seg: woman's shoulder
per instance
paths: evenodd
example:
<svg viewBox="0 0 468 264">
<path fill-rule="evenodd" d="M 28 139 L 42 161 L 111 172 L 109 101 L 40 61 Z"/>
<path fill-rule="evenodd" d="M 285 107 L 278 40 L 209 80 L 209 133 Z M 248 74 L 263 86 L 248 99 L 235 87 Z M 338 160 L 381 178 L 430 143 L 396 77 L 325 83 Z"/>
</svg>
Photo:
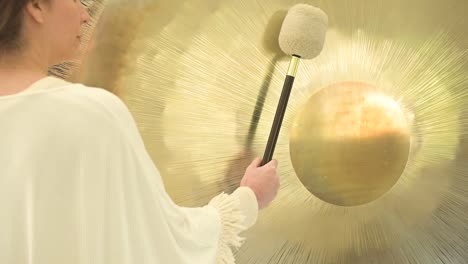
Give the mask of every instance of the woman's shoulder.
<svg viewBox="0 0 468 264">
<path fill-rule="evenodd" d="M 44 90 L 48 90 L 44 92 L 37 91 L 37 96 L 33 96 L 28 102 L 36 106 L 36 108 L 47 109 L 47 113 L 51 118 L 55 117 L 61 120 L 61 123 L 73 122 L 77 126 L 91 126 L 103 128 L 116 129 L 126 125 L 129 121 L 133 123 L 133 119 L 125 103 L 115 94 L 103 88 L 90 86 L 84 84 L 65 81 L 60 79 L 51 81 L 51 85 Z"/>
<path fill-rule="evenodd" d="M 78 130 L 87 130 L 83 132 L 84 135 L 95 134 L 101 136 L 110 137 L 106 140 L 111 140 L 119 138 L 119 145 L 122 140 L 135 144 L 139 147 L 143 148 L 143 144 L 134 118 L 124 101 L 117 95 L 103 88 L 95 87 L 77 83 L 69 83 L 65 88 L 61 90 L 62 95 L 63 107 L 67 108 L 71 116 L 78 116 L 79 124 L 74 123 L 69 126 L 78 127 Z M 72 105 L 78 105 L 74 108 Z M 98 137 L 94 139 L 100 140 Z"/>
<path fill-rule="evenodd" d="M 127 110 L 126 106 L 120 98 L 115 94 L 103 88 L 91 86 L 80 83 L 75 83 L 63 81 L 62 85 L 64 89 L 61 90 L 61 94 L 65 99 L 85 104 L 88 106 L 92 105 L 96 107 L 101 108 L 104 110 L 117 111 Z"/>
<path fill-rule="evenodd" d="M 70 109 L 71 110 L 78 110 L 75 108 L 80 108 L 82 115 L 87 113 L 96 116 L 104 115 L 113 118 L 120 118 L 130 113 L 126 105 L 119 96 L 103 88 L 90 86 L 80 83 L 74 83 L 62 80 L 60 82 L 56 82 L 56 87 L 51 88 L 58 88 L 55 93 L 50 93 L 49 99 L 55 100 L 55 103 L 61 104 L 61 107 Z"/>
</svg>

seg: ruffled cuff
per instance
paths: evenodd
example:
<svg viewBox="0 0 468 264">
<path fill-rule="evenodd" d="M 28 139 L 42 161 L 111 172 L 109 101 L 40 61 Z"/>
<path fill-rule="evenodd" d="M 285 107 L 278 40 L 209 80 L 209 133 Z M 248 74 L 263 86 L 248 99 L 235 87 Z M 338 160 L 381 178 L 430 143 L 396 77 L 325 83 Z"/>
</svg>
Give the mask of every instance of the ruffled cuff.
<svg viewBox="0 0 468 264">
<path fill-rule="evenodd" d="M 216 264 L 231 264 L 235 263 L 234 255 L 232 250 L 240 248 L 244 241 L 244 239 L 239 234 L 252 226 L 256 221 L 258 213 L 258 204 L 255 195 L 251 189 L 247 187 L 240 187 L 231 195 L 223 193 L 215 197 L 210 201 L 209 205 L 215 208 L 219 213 L 221 224 L 221 228 L 217 258 Z"/>
</svg>

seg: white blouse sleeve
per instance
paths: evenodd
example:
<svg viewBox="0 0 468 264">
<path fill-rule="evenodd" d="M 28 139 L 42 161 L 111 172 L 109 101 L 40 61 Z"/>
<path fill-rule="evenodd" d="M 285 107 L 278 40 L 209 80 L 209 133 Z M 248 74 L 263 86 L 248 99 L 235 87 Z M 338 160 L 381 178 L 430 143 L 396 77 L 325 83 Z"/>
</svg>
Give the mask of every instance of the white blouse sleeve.
<svg viewBox="0 0 468 264">
<path fill-rule="evenodd" d="M 217 239 L 218 248 L 216 255 L 216 264 L 233 264 L 235 261 L 232 249 L 237 249 L 242 245 L 243 239 L 240 234 L 255 224 L 258 214 L 258 204 L 254 193 L 249 187 L 240 187 L 231 194 L 222 193 L 212 199 L 207 206 L 200 208 L 184 208 L 174 205 L 186 214 L 186 221 L 196 221 L 192 219 L 203 219 L 203 217 L 194 217 L 191 219 L 190 214 L 197 215 L 204 214 L 208 208 L 212 208 L 216 209 L 217 215 L 216 219 L 209 219 L 217 222 L 219 229 L 216 238 L 205 234 L 203 239 Z M 135 122 L 130 112 L 123 102 L 116 96 L 102 89 L 102 97 L 98 100 L 103 103 L 103 106 L 109 109 L 109 113 L 113 114 L 120 124 L 121 128 L 133 142 L 135 146 L 136 152 L 144 156 L 151 162 Z M 192 226 L 203 225 L 199 223 L 192 224 Z M 207 216 L 213 217 L 213 214 L 206 213 Z M 207 228 L 199 227 L 203 230 L 210 230 Z M 167 199 L 170 199 L 168 195 L 164 194 Z M 206 224 L 210 225 L 209 220 Z M 206 219 L 201 221 L 207 222 Z M 209 243 L 213 241 L 205 241 Z"/>
<path fill-rule="evenodd" d="M 215 207 L 220 215 L 221 226 L 221 231 L 219 241 L 219 248 L 217 258 L 217 263 L 236 263 L 231 249 L 232 247 L 237 249 L 242 245 L 243 239 L 238 235 L 243 231 L 251 227 L 256 222 L 258 210 L 258 205 L 255 195 L 251 189 L 247 187 L 238 187 L 232 195 L 222 194 L 217 196 L 210 201 L 209 205 Z"/>
</svg>

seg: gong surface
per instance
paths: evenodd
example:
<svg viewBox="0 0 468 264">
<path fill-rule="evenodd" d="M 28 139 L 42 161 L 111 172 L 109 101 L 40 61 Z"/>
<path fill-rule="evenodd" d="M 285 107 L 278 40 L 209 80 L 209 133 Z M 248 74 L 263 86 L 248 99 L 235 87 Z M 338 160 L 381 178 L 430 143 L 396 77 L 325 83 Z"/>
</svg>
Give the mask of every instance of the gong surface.
<svg viewBox="0 0 468 264">
<path fill-rule="evenodd" d="M 246 233 L 247 241 L 237 254 L 237 263 L 465 263 L 468 258 L 468 168 L 467 164 L 468 100 L 468 22 L 466 18 L 467 1 L 380 0 L 310 1 L 302 1 L 319 7 L 329 15 L 329 27 L 323 52 L 315 59 L 301 62 L 274 155 L 279 164 L 282 186 L 276 201 L 260 214 L 257 225 Z M 107 0 L 96 8 L 96 19 L 89 29 L 91 38 L 81 65 L 69 78 L 110 90 L 122 98 L 134 115 L 149 152 L 162 175 L 168 191 L 177 203 L 186 206 L 201 206 L 222 191 L 229 192 L 237 187 L 246 167 L 254 157 L 263 155 L 288 65 L 288 59 L 277 47 L 277 34 L 287 9 L 299 2 L 291 0 L 206 0 L 202 1 L 136 0 Z"/>
<path fill-rule="evenodd" d="M 410 145 L 410 136 L 406 118 L 398 103 L 393 99 L 379 92 L 377 87 L 362 82 L 340 82 L 322 88 L 305 103 L 293 122 L 290 134 L 290 145 L 291 161 L 297 175 L 304 186 L 314 195 L 326 202 L 337 205 L 346 206 L 360 205 L 371 202 L 380 197 L 392 188 L 402 174 L 407 163 Z"/>
</svg>

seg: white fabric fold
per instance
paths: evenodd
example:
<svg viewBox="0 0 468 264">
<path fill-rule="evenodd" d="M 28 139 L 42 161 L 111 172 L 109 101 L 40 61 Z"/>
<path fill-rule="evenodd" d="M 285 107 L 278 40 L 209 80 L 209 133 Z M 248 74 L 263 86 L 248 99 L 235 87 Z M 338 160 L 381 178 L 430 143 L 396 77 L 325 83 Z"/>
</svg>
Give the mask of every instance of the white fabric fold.
<svg viewBox="0 0 468 264">
<path fill-rule="evenodd" d="M 233 195 L 220 194 L 204 207 L 194 208 L 183 208 L 175 204 L 166 192 L 160 174 L 149 156 L 130 112 L 118 97 L 102 89 L 73 84 L 48 76 L 34 84 L 24 92 L 0 98 L 0 263 L 31 264 L 185 264 L 234 263 L 231 250 L 239 247 L 243 241 L 239 234 L 255 223 L 258 211 L 255 196 L 249 188 L 241 187 Z"/>
</svg>

